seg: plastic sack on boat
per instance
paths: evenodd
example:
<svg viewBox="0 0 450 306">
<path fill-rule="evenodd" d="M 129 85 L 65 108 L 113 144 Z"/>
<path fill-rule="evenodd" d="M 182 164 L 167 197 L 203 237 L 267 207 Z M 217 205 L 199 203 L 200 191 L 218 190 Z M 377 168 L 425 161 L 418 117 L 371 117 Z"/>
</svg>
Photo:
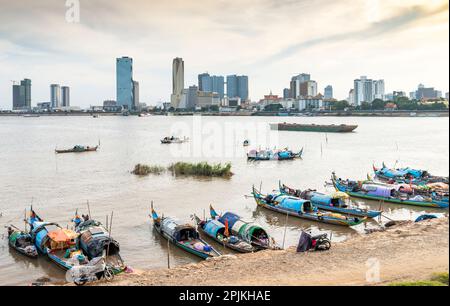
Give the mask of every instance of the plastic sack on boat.
<svg viewBox="0 0 450 306">
<path fill-rule="evenodd" d="M 364 184 L 362 187 L 362 189 L 366 191 L 369 195 L 384 197 L 390 197 L 392 192 L 395 189 L 388 187 L 384 186 L 374 185 Z"/>
</svg>

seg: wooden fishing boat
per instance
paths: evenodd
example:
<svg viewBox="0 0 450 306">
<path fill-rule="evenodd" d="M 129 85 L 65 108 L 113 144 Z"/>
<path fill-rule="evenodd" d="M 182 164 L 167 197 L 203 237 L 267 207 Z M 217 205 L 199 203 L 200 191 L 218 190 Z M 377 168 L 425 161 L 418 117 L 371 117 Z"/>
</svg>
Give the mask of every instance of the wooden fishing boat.
<svg viewBox="0 0 450 306">
<path fill-rule="evenodd" d="M 57 154 L 72 153 L 78 153 L 89 152 L 93 152 L 98 150 L 99 146 L 92 147 L 88 146 L 87 147 L 78 145 L 77 145 L 70 149 L 60 150 L 56 149 L 55 151 Z"/>
<path fill-rule="evenodd" d="M 229 228 L 232 235 L 234 235 L 246 242 L 250 244 L 258 250 L 267 249 L 279 249 L 275 244 L 275 242 L 269 235 L 266 230 L 259 225 L 255 223 L 243 220 L 239 215 L 229 212 L 224 213 L 223 215 L 219 215 L 211 205 L 210 208 L 210 214 L 212 219 L 219 221 L 223 225 Z"/>
<path fill-rule="evenodd" d="M 420 195 L 426 197 L 431 198 L 434 200 L 440 201 L 448 203 L 449 201 L 449 191 L 448 184 L 442 183 L 429 183 L 425 185 L 417 185 L 410 183 L 393 183 L 381 181 L 375 181 L 368 175 L 366 180 L 361 183 L 370 184 L 388 187 L 396 190 L 400 193 L 404 193 L 410 196 Z"/>
<path fill-rule="evenodd" d="M 345 193 L 337 192 L 335 194 L 329 195 L 312 190 L 311 189 L 302 191 L 300 190 L 291 188 L 279 182 L 279 192 L 292 196 L 311 201 L 314 206 L 321 210 L 335 212 L 347 215 L 350 215 L 365 218 L 363 217 L 373 218 L 378 217 L 382 212 L 380 211 L 370 210 L 357 207 L 357 206 L 348 204 L 346 200 L 349 196 Z"/>
<path fill-rule="evenodd" d="M 194 216 L 200 233 L 206 235 L 225 247 L 238 252 L 243 253 L 250 253 L 258 250 L 249 243 L 230 233 L 229 228 L 220 222 L 216 220 L 212 219 L 206 220 L 202 220 L 196 216 Z"/>
<path fill-rule="evenodd" d="M 272 130 L 285 131 L 294 131 L 313 132 L 336 133 L 346 133 L 353 132 L 359 125 L 347 125 L 343 124 L 339 125 L 327 125 L 305 124 L 289 123 L 283 122 L 285 123 L 278 123 L 270 124 Z"/>
<path fill-rule="evenodd" d="M 8 238 L 9 246 L 21 254 L 31 258 L 38 258 L 38 253 L 36 247 L 34 244 L 30 233 L 25 232 L 11 226 L 12 227 L 8 227 Z"/>
<path fill-rule="evenodd" d="M 310 201 L 280 193 L 265 195 L 262 194 L 253 187 L 253 196 L 258 206 L 287 215 L 318 222 L 336 225 L 347 226 L 354 226 L 366 221 L 367 218 L 362 218 L 350 216 L 346 216 L 342 214 L 323 211 L 316 208 Z"/>
<path fill-rule="evenodd" d="M 283 150 L 251 150 L 251 151 L 247 153 L 247 159 L 250 161 L 262 161 L 277 160 L 281 161 L 288 160 L 292 160 L 302 158 L 303 152 L 303 148 L 297 153 L 296 153 L 290 150 L 285 149 Z"/>
<path fill-rule="evenodd" d="M 358 198 L 378 201 L 382 201 L 397 204 L 436 208 L 446 208 L 449 206 L 448 202 L 435 200 L 430 197 L 424 197 L 420 195 L 416 195 L 412 196 L 406 193 L 403 193 L 391 186 L 382 186 L 378 184 L 373 184 L 348 180 L 343 180 L 336 177 L 335 172 L 332 175 L 332 182 L 336 190 L 339 191 L 344 192 L 353 197 Z"/>
<path fill-rule="evenodd" d="M 68 270 L 75 266 L 87 264 L 88 262 L 87 258 L 83 254 L 82 250 L 78 249 L 76 241 L 78 234 L 72 230 L 64 229 L 56 223 L 49 222 L 45 222 L 31 210 L 31 216 L 28 221 L 30 225 L 31 229 L 30 233 L 33 241 L 39 253 L 45 255 L 54 263 L 59 267 L 65 270 Z"/>
<path fill-rule="evenodd" d="M 171 136 L 173 137 L 166 137 L 163 139 L 161 141 L 162 144 L 178 144 L 185 143 L 189 141 L 189 138 L 186 137 L 182 138 L 175 137 Z"/>
<path fill-rule="evenodd" d="M 174 218 L 166 217 L 159 217 L 152 206 L 152 212 L 150 216 L 153 220 L 153 226 L 158 233 L 174 245 L 185 251 L 204 259 L 221 256 L 221 254 L 203 240 L 196 229 L 192 226 L 188 224 L 182 224 Z"/>
<path fill-rule="evenodd" d="M 432 183 L 440 183 L 449 184 L 449 177 L 431 175 L 428 171 L 424 170 L 413 169 L 408 167 L 405 168 L 393 169 L 387 167 L 384 162 L 381 168 L 377 168 L 374 164 L 373 166 L 373 170 L 375 174 L 376 178 L 382 181 L 393 183 L 408 183 L 418 185 L 424 185 Z"/>
<path fill-rule="evenodd" d="M 73 221 L 75 225 L 75 232 L 79 235 L 77 239 L 77 244 L 89 260 L 99 257 L 104 257 L 107 265 L 110 267 L 115 274 L 123 272 L 126 267 L 120 255 L 120 245 L 116 240 L 112 238 L 108 230 L 98 221 L 87 218 L 80 218 L 77 213 Z"/>
</svg>

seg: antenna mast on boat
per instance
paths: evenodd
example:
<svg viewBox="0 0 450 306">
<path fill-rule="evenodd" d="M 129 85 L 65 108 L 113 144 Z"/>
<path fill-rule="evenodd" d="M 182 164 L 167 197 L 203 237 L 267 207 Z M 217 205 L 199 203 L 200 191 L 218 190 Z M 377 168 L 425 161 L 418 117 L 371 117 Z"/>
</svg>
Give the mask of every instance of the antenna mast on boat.
<svg viewBox="0 0 450 306">
<path fill-rule="evenodd" d="M 91 219 L 91 214 L 89 200 L 87 200 L 87 205 L 88 211 L 89 219 Z"/>
<path fill-rule="evenodd" d="M 106 258 L 108 257 L 109 251 L 111 240 L 112 223 L 113 217 L 113 212 L 114 214 L 113 210 L 111 216 L 110 220 L 110 224 L 109 224 L 110 226 L 108 231 L 109 233 L 108 245 L 107 246 Z"/>
</svg>

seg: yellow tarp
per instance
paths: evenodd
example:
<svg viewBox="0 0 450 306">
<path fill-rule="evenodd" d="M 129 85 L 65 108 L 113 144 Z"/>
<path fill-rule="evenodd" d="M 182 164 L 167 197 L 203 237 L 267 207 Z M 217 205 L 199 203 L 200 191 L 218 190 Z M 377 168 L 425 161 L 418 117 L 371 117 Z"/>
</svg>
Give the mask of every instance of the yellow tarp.
<svg viewBox="0 0 450 306">
<path fill-rule="evenodd" d="M 48 233 L 48 237 L 53 241 L 57 243 L 65 242 L 69 242 L 72 240 L 77 238 L 78 234 L 71 230 L 67 229 L 59 229 L 61 230 L 56 230 Z"/>
</svg>

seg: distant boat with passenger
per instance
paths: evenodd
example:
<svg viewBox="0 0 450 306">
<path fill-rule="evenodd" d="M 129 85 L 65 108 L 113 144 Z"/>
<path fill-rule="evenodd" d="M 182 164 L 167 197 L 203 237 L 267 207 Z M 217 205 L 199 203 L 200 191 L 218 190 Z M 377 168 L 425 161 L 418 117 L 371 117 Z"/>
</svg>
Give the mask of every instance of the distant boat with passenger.
<svg viewBox="0 0 450 306">
<path fill-rule="evenodd" d="M 346 133 L 353 132 L 359 125 L 347 125 L 343 124 L 339 125 L 325 125 L 307 124 L 289 123 L 283 122 L 285 123 L 276 123 L 270 124 L 271 130 L 286 131 L 292 131 L 315 132 L 339 133 Z"/>
<path fill-rule="evenodd" d="M 87 146 L 77 145 L 70 149 L 63 149 L 61 150 L 55 149 L 56 154 L 73 153 L 77 153 L 90 152 L 94 152 L 98 150 L 99 146 L 99 145 L 93 147 Z"/>
<path fill-rule="evenodd" d="M 172 136 L 170 137 L 166 137 L 163 139 L 161 141 L 162 144 L 179 144 L 184 143 L 189 141 L 189 138 L 185 137 L 181 138 Z"/>
</svg>

